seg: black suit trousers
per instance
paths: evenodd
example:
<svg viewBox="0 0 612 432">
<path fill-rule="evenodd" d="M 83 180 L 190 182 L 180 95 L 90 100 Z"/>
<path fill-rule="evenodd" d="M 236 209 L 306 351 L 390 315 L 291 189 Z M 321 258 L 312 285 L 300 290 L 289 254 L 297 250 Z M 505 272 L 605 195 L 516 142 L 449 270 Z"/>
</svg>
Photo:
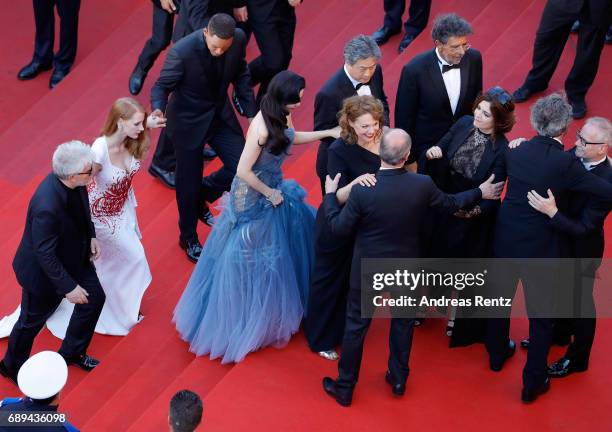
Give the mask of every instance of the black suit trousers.
<svg viewBox="0 0 612 432">
<path fill-rule="evenodd" d="M 361 318 L 361 291 L 357 289 L 350 289 L 348 297 L 346 325 L 342 346 L 341 356 L 338 367 L 340 375 L 336 381 L 338 391 L 343 394 L 351 394 L 358 380 L 362 357 L 365 337 L 371 323 L 371 318 Z M 414 320 L 406 318 L 392 318 L 389 339 L 389 352 L 388 367 L 393 383 L 405 384 L 409 374 L 408 363 L 411 349 L 414 326 Z"/>
<path fill-rule="evenodd" d="M 153 0 L 152 35 L 145 43 L 138 60 L 137 66 L 146 72 L 150 70 L 160 53 L 170 44 L 172 37 L 174 19 L 174 15 L 162 9 L 159 0 Z"/>
<path fill-rule="evenodd" d="M 409 18 L 404 25 L 406 35 L 411 35 L 415 37 L 419 34 L 426 28 L 429 17 L 431 5 L 431 0 L 411 0 L 409 8 Z M 402 18 L 406 5 L 406 0 L 384 0 L 384 9 L 385 13 L 384 20 L 384 26 L 389 28 L 395 31 L 400 29 L 402 22 Z"/>
<path fill-rule="evenodd" d="M 80 4 L 80 0 L 33 0 L 33 5 L 36 31 L 35 38 L 35 47 L 33 60 L 44 64 L 49 64 L 53 61 L 56 69 L 67 73 L 70 69 L 75 60 L 77 48 L 78 23 Z M 60 48 L 54 58 L 53 51 L 55 36 L 55 24 L 54 7 L 57 7 L 58 14 L 60 18 Z"/>
<path fill-rule="evenodd" d="M 176 163 L 175 150 L 172 141 L 168 139 L 165 128 L 161 132 L 158 141 L 154 155 L 152 160 L 152 164 L 166 171 L 174 172 L 176 168 Z"/>
<path fill-rule="evenodd" d="M 578 14 L 565 12 L 557 8 L 549 1 L 546 5 L 537 31 L 532 62 L 532 67 L 525 81 L 524 86 L 533 91 L 540 91 L 546 89 L 559 61 L 569 36 L 572 25 L 575 20 L 579 19 L 581 24 L 576 49 L 576 56 L 571 70 L 565 82 L 565 88 L 569 99 L 573 101 L 582 101 L 593 82 L 597 73 L 601 53 L 605 42 L 606 26 L 597 25 L 592 22 L 588 8 L 590 1 L 585 1 L 582 9 Z"/>
<path fill-rule="evenodd" d="M 215 120 L 211 135 L 207 142 L 215 151 L 223 164 L 222 168 L 207 176 L 202 178 L 204 164 L 203 153 L 203 145 L 194 149 L 186 149 L 179 145 L 173 144 L 168 136 L 165 140 L 175 149 L 176 161 L 175 179 L 176 183 L 176 197 L 179 213 L 180 238 L 186 241 L 192 241 L 197 239 L 196 227 L 199 213 L 202 209 L 204 202 L 214 202 L 226 191 L 230 189 L 244 145 L 244 136 L 220 120 Z"/>
<path fill-rule="evenodd" d="M 525 297 L 525 302 L 529 319 L 529 331 L 530 347 L 528 351 L 526 364 L 523 371 L 523 386 L 528 389 L 535 389 L 543 383 L 547 376 L 547 357 L 552 342 L 553 328 L 555 320 L 550 313 L 550 305 L 556 304 L 555 289 L 558 275 L 554 266 L 545 266 L 538 263 L 531 265 L 522 260 L 522 262 L 504 264 L 504 268 L 497 268 L 495 278 L 496 284 L 492 297 L 514 298 L 519 280 L 521 280 Z M 509 316 L 511 312 L 509 308 L 501 308 L 497 311 L 497 316 L 507 315 L 508 317 L 488 319 L 486 325 L 485 344 L 492 362 L 499 362 L 503 360 L 507 353 L 509 341 L 510 321 Z"/>
<path fill-rule="evenodd" d="M 560 340 L 569 340 L 573 335 L 573 340 L 567 349 L 565 357 L 571 360 L 575 366 L 588 368 L 591 349 L 594 341 L 596 325 L 596 310 L 593 295 L 593 290 L 595 279 L 595 273 L 577 277 L 574 305 L 575 309 L 575 313 L 574 318 L 559 319 L 555 322 L 554 337 Z"/>
<path fill-rule="evenodd" d="M 256 12 L 249 10 L 249 22 L 261 54 L 249 63 L 252 85 L 261 84 L 256 99 L 258 107 L 270 81 L 278 72 L 288 69 L 291 60 L 296 24 L 296 17 L 294 8 L 285 0 L 277 0 L 270 14 L 266 16 L 260 16 Z M 257 8 L 254 4 L 253 10 Z"/>
<path fill-rule="evenodd" d="M 50 288 L 49 293 L 34 293 L 23 289 L 20 316 L 9 337 L 8 348 L 4 358 L 5 365 L 11 371 L 18 371 L 22 364 L 29 358 L 34 340 L 48 319 L 55 311 L 63 298 Z M 105 295 L 92 264 L 87 263 L 76 280 L 78 284 L 88 292 L 88 303 L 76 305 L 68 326 L 65 338 L 58 352 L 65 357 L 74 357 L 85 354 L 90 343 L 105 300 Z"/>
</svg>

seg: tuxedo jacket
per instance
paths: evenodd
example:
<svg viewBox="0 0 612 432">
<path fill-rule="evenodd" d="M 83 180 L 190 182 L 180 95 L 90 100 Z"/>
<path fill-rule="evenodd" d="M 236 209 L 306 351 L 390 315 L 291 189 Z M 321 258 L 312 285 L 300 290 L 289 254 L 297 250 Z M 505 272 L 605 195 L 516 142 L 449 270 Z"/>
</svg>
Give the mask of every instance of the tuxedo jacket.
<svg viewBox="0 0 612 432">
<path fill-rule="evenodd" d="M 166 132 L 175 145 L 187 149 L 194 149 L 202 145 L 205 139 L 210 138 L 211 126 L 215 118 L 223 122 L 242 135 L 242 131 L 228 97 L 228 87 L 231 82 L 247 117 L 254 117 L 256 110 L 254 95 L 250 83 L 250 76 L 245 59 L 246 38 L 242 30 L 236 29 L 232 45 L 220 58 L 221 66 L 219 77 L 219 84 L 215 87 L 208 82 L 211 54 L 206 44 L 202 31 L 198 30 L 185 37 L 172 46 L 168 53 L 161 73 L 151 92 L 151 105 L 153 110 L 159 109 L 166 114 L 167 120 Z"/>
<path fill-rule="evenodd" d="M 336 127 L 338 124 L 338 112 L 341 110 L 343 102 L 346 98 L 357 95 L 357 92 L 344 70 L 343 65 L 322 87 L 316 95 L 315 99 L 314 114 L 314 130 L 324 130 Z M 384 91 L 383 75 L 381 66 L 377 65 L 376 69 L 371 79 L 370 87 L 372 95 L 381 101 L 383 105 L 385 114 L 385 125 L 389 125 L 389 109 L 387 97 Z M 317 158 L 317 173 L 320 177 L 326 175 L 327 171 L 327 160 L 321 152 L 326 152 L 329 146 L 334 140 L 333 138 L 327 138 L 321 141 Z"/>
<path fill-rule="evenodd" d="M 604 251 L 604 222 L 610 211 L 610 205 L 583 193 L 572 193 L 569 197 L 566 211 L 558 211 L 551 220 L 552 226 L 562 232 L 570 234 L 569 247 L 569 256 L 579 258 L 602 258 Z M 612 167 L 608 158 L 594 167 L 589 172 L 612 184 Z M 568 152 L 575 156 L 575 147 Z"/>
<path fill-rule="evenodd" d="M 547 189 L 550 188 L 561 211 L 565 211 L 568 205 L 569 192 L 574 192 L 593 195 L 602 200 L 608 206 L 612 201 L 612 184 L 586 170 L 580 161 L 571 154 L 563 151 L 562 144 L 550 137 L 537 136 L 520 144 L 520 146 L 505 153 L 508 179 L 506 194 L 499 210 L 495 230 L 494 253 L 496 257 L 521 258 L 556 258 L 562 256 L 564 243 L 566 239 L 551 223 L 550 218 L 532 208 L 528 203 L 527 194 L 530 190 L 534 190 L 542 196 L 547 196 Z"/>
<path fill-rule="evenodd" d="M 460 64 L 461 85 L 460 94 L 455 113 L 453 114 L 435 50 L 434 49 L 418 55 L 403 67 L 397 90 L 395 110 L 395 126 L 404 130 L 409 133 L 412 139 L 412 151 L 417 160 L 422 151 L 436 144 L 450 128 L 454 122 L 463 116 L 472 114 L 474 101 L 482 90 L 482 60 L 480 52 L 474 49 L 467 50 Z"/>
<path fill-rule="evenodd" d="M 376 174 L 377 182 L 374 188 L 356 185 L 352 188 L 346 205 L 341 208 L 337 201 L 335 194 L 326 194 L 324 198 L 325 215 L 334 234 L 341 237 L 355 236 L 350 281 L 351 289 L 360 289 L 361 258 L 420 258 L 419 236 L 430 208 L 451 213 L 473 204 L 481 198 L 480 189 L 474 189 L 454 195 L 446 195 L 436 187 L 430 177 L 409 172 L 400 167 L 396 169 L 381 170 Z"/>
<path fill-rule="evenodd" d="M 91 238 L 95 238 L 95 230 L 91 218 L 87 191 L 85 187 L 76 187 L 81 198 L 83 215 L 88 224 L 85 232 L 75 221 L 68 211 L 68 192 L 55 174 L 49 174 L 39 185 L 29 203 L 23 235 L 13 261 L 13 267 L 18 281 L 25 290 L 35 293 L 47 293 L 54 291 L 62 296 L 73 290 L 77 285 L 76 279 L 84 266 L 89 264 Z"/>
</svg>

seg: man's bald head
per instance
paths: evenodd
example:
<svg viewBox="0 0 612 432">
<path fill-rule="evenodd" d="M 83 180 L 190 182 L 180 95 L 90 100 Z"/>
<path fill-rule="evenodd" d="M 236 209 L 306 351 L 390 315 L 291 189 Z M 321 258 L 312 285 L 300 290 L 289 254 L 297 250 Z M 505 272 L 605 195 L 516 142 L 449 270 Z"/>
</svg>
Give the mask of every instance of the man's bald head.
<svg viewBox="0 0 612 432">
<path fill-rule="evenodd" d="M 408 157 L 411 146 L 411 139 L 408 133 L 401 129 L 389 129 L 383 134 L 380 146 L 380 157 L 383 162 L 389 165 L 396 166 L 403 166 Z"/>
</svg>

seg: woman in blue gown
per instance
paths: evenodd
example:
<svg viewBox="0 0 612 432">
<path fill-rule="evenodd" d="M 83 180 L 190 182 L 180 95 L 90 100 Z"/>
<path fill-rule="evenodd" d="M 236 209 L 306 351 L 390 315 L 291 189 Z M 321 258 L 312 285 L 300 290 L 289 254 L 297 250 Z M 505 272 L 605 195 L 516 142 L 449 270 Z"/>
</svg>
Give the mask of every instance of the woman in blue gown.
<svg viewBox="0 0 612 432">
<path fill-rule="evenodd" d="M 283 347 L 299 328 L 308 294 L 313 254 L 314 209 L 303 202 L 306 192 L 294 180 L 283 180 L 281 166 L 293 145 L 339 136 L 339 129 L 314 132 L 298 132 L 293 129 L 290 112 L 299 106 L 305 86 L 303 77 L 289 71 L 282 71 L 274 77 L 261 103 L 261 110 L 253 120 L 247 133 L 246 143 L 230 191 L 222 200 L 223 210 L 207 239 L 195 269 L 175 309 L 173 319 L 182 338 L 190 343 L 190 350 L 199 356 L 209 354 L 212 359 L 222 357 L 222 363 L 239 362 L 250 352 L 269 345 Z"/>
</svg>

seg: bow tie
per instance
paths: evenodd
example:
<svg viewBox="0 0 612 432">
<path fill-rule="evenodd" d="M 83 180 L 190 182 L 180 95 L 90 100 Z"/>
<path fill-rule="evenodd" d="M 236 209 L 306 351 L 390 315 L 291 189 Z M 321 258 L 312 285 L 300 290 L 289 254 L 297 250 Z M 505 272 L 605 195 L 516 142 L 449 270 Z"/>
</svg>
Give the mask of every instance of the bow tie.
<svg viewBox="0 0 612 432">
<path fill-rule="evenodd" d="M 355 86 L 355 90 L 358 91 L 361 87 L 366 86 L 370 86 L 371 82 L 371 80 L 366 83 L 359 83 Z"/>
<path fill-rule="evenodd" d="M 458 64 L 454 64 L 452 65 L 442 65 L 442 74 L 443 74 L 450 70 L 454 69 L 458 69 L 460 67 Z"/>
</svg>

